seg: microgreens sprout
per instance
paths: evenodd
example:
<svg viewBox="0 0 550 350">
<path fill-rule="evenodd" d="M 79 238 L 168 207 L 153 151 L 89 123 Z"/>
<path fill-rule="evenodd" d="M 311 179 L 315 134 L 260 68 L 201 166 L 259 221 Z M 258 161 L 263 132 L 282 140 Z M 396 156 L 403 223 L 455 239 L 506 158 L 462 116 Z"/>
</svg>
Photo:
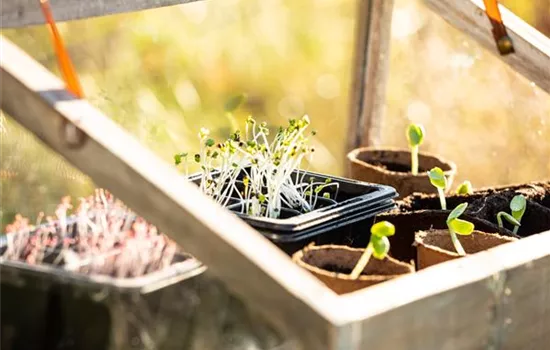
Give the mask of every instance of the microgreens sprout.
<svg viewBox="0 0 550 350">
<path fill-rule="evenodd" d="M 456 190 L 456 194 L 461 195 L 468 195 L 473 193 L 473 189 L 472 185 L 470 181 L 466 180 L 459 185 Z"/>
<path fill-rule="evenodd" d="M 395 235 L 395 229 L 394 225 L 386 221 L 375 223 L 371 228 L 371 235 L 369 243 L 352 271 L 350 275 L 350 279 L 357 279 L 368 263 L 371 257 L 373 255 L 376 259 L 383 260 L 389 251 L 390 247 L 390 243 L 387 237 Z"/>
<path fill-rule="evenodd" d="M 458 254 L 464 256 L 466 254 L 463 248 L 458 239 L 457 234 L 462 235 L 469 235 L 473 232 L 474 228 L 474 224 L 468 221 L 460 219 L 458 218 L 464 213 L 469 203 L 462 203 L 452 210 L 448 217 L 446 221 L 448 227 L 452 242 Z"/>
<path fill-rule="evenodd" d="M 250 215 L 276 218 L 280 216 L 283 206 L 305 212 L 313 210 L 317 204 L 318 197 L 330 198 L 330 192 L 322 192 L 329 187 L 334 188 L 334 196 L 337 196 L 339 185 L 328 180 L 324 182 L 315 180 L 308 182 L 304 181 L 306 171 L 299 171 L 302 161 L 311 157 L 314 149 L 307 144 L 309 140 L 306 131 L 310 123 L 309 117 L 306 115 L 300 119 L 291 119 L 286 129 L 281 126 L 271 142 L 268 140 L 269 130 L 265 122 L 259 123 L 251 117 L 247 117 L 244 136 L 237 129 L 225 142 L 216 144 L 209 136 L 209 131 L 203 128 L 199 134 L 201 150 L 194 158 L 201 168 L 200 190 L 215 199 L 220 205 L 228 205 L 230 198 L 237 198 L 242 203 L 241 211 Z M 226 104 L 226 111 L 232 110 L 238 103 L 234 102 Z M 180 154 L 175 156 L 176 162 L 185 158 Z"/>
<path fill-rule="evenodd" d="M 407 137 L 410 149 L 411 149 L 411 171 L 412 175 L 418 175 L 419 163 L 418 158 L 418 154 L 419 146 L 423 143 L 425 132 L 425 130 L 423 126 L 419 124 L 410 124 L 407 130 Z"/>
<path fill-rule="evenodd" d="M 504 228 L 502 218 L 503 218 L 514 226 L 513 233 L 516 235 L 521 225 L 521 220 L 525 212 L 526 208 L 526 203 L 527 205 L 526 198 L 522 195 L 517 195 L 513 197 L 510 203 L 511 215 L 505 212 L 499 212 L 497 215 L 497 222 L 500 228 Z"/>
<path fill-rule="evenodd" d="M 443 171 L 438 167 L 433 167 L 428 173 L 429 178 L 432 185 L 437 188 L 440 200 L 442 210 L 447 210 L 446 203 L 445 192 L 447 185 L 447 180 Z"/>
</svg>

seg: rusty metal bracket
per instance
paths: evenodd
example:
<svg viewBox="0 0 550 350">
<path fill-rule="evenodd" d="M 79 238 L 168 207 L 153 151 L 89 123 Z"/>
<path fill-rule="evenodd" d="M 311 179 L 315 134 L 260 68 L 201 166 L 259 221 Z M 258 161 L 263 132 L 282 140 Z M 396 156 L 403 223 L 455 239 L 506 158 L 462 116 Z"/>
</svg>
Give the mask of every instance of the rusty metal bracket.
<svg viewBox="0 0 550 350">
<path fill-rule="evenodd" d="M 515 52 L 512 40 L 508 34 L 505 26 L 502 19 L 498 4 L 498 0 L 483 0 L 485 7 L 485 12 L 491 23 L 493 36 L 495 39 L 496 45 L 501 55 L 507 55 Z"/>
</svg>

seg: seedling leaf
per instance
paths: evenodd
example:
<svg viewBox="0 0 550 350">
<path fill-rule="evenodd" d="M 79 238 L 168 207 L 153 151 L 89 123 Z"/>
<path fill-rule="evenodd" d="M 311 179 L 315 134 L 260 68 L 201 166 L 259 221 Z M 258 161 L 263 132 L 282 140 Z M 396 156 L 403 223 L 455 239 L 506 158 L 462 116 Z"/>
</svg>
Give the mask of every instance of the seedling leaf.
<svg viewBox="0 0 550 350">
<path fill-rule="evenodd" d="M 371 235 L 379 237 L 383 237 L 392 236 L 395 234 L 395 226 L 389 222 L 385 221 L 384 221 L 374 224 L 371 228 Z"/>
<path fill-rule="evenodd" d="M 503 227 L 502 218 L 503 218 L 511 224 L 515 226 L 521 226 L 520 221 L 515 218 L 511 215 L 505 212 L 499 212 L 497 215 L 497 219 L 499 227 Z"/>
<path fill-rule="evenodd" d="M 473 231 L 475 227 L 474 224 L 468 221 L 459 219 L 454 219 L 447 223 L 450 228 L 456 233 L 460 235 L 470 235 Z"/>
<path fill-rule="evenodd" d="M 230 113 L 234 111 L 241 105 L 245 102 L 247 98 L 247 94 L 240 94 L 234 96 L 227 100 L 224 106 L 225 111 Z"/>
<path fill-rule="evenodd" d="M 472 194 L 473 192 L 473 188 L 471 182 L 466 180 L 457 187 L 456 194 L 463 195 L 468 194 Z"/>
<path fill-rule="evenodd" d="M 460 203 L 456 208 L 452 210 L 447 219 L 447 223 L 451 222 L 450 221 L 458 219 L 465 211 L 467 209 L 468 205 L 468 203 Z"/>
<path fill-rule="evenodd" d="M 423 126 L 419 124 L 412 124 L 408 127 L 407 132 L 407 138 L 410 146 L 412 147 L 421 145 L 423 143 L 425 132 L 425 130 Z"/>
<path fill-rule="evenodd" d="M 526 198 L 522 195 L 516 195 L 512 200 L 510 203 L 510 208 L 512 212 L 512 216 L 517 220 L 520 221 L 522 218 L 525 212 L 526 208 L 526 203 L 527 205 Z"/>
<path fill-rule="evenodd" d="M 390 244 L 389 239 L 385 236 L 381 237 L 377 237 L 376 239 L 371 240 L 373 248 L 373 256 L 377 259 L 381 260 L 385 258 L 390 248 Z"/>
<path fill-rule="evenodd" d="M 445 189 L 447 184 L 447 182 L 446 178 L 442 169 L 438 167 L 435 167 L 428 172 L 428 175 L 430 179 L 431 184 L 436 187 L 441 189 Z"/>
</svg>

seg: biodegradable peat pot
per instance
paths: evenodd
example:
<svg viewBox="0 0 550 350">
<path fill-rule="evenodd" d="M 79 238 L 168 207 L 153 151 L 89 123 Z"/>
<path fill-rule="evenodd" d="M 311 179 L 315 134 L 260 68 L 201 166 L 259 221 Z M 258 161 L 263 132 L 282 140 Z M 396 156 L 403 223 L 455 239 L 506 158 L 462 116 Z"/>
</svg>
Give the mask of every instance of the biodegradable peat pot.
<svg viewBox="0 0 550 350">
<path fill-rule="evenodd" d="M 519 237 L 525 237 L 550 230 L 550 207 L 544 206 L 550 203 L 550 198 L 543 188 L 535 186 L 529 187 L 526 184 L 525 187 L 509 188 L 505 188 L 498 191 L 490 188 L 478 191 L 470 195 L 451 195 L 446 197 L 447 205 L 450 208 L 454 208 L 459 204 L 465 202 L 469 204 L 464 214 L 474 217 L 487 223 L 496 225 L 497 221 L 496 218 L 498 213 L 502 211 L 510 213 L 510 203 L 514 196 L 520 194 L 524 195 L 527 199 L 527 205 L 525 213 L 521 221 L 521 225 L 518 231 Z M 440 207 L 439 196 L 416 193 L 397 202 L 399 211 L 404 212 L 415 212 L 419 210 L 432 210 Z M 506 229 L 511 230 L 512 226 L 508 223 L 504 222 Z"/>
<path fill-rule="evenodd" d="M 461 257 L 455 250 L 448 230 L 433 229 L 431 230 L 418 232 L 415 236 L 415 244 L 417 248 L 417 269 L 421 269 L 447 261 L 456 259 Z M 461 235 L 457 235 L 462 246 L 467 254 L 473 254 L 507 243 L 517 240 L 516 238 L 502 236 L 497 234 L 491 234 L 479 231 L 474 231 L 471 235 L 465 236 Z"/>
<path fill-rule="evenodd" d="M 351 279 L 349 275 L 355 266 L 364 251 L 364 249 L 335 245 L 325 245 L 321 246 L 309 246 L 297 252 L 293 256 L 293 261 L 303 268 L 313 274 L 335 292 L 339 294 L 349 293 L 358 290 L 413 272 L 414 270 L 413 266 L 388 257 L 381 260 L 372 257 L 358 279 Z"/>
<path fill-rule="evenodd" d="M 437 192 L 436 188 L 430 183 L 427 172 L 434 167 L 438 167 L 443 170 L 448 180 L 449 188 L 451 187 L 457 169 L 455 164 L 436 156 L 423 153 L 419 153 L 419 171 L 418 175 L 414 175 L 410 172 L 411 162 L 411 154 L 409 151 L 396 149 L 385 149 L 371 148 L 367 147 L 353 150 L 347 156 L 350 163 L 350 174 L 352 178 L 363 181 L 388 185 L 393 187 L 397 190 L 400 199 L 414 192 L 433 193 Z"/>
</svg>

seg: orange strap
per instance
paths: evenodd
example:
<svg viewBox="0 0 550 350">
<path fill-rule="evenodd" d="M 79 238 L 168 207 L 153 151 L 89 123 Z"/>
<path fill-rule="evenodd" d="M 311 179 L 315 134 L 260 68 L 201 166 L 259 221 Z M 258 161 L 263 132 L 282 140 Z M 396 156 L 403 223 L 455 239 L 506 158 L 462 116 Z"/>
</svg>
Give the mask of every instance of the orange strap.
<svg viewBox="0 0 550 350">
<path fill-rule="evenodd" d="M 84 96 L 82 88 L 78 79 L 78 77 L 67 52 L 60 34 L 55 23 L 48 0 L 39 0 L 47 24 L 51 34 L 54 47 L 58 62 L 59 67 L 67 85 L 68 90 L 78 97 L 83 98 Z"/>
<path fill-rule="evenodd" d="M 514 51 L 513 45 L 511 39 L 507 34 L 506 28 L 503 22 L 500 11 L 498 5 L 498 0 L 483 0 L 485 5 L 486 13 L 490 21 L 493 28 L 493 35 L 497 44 L 497 47 L 502 55 L 513 53 Z"/>
</svg>

